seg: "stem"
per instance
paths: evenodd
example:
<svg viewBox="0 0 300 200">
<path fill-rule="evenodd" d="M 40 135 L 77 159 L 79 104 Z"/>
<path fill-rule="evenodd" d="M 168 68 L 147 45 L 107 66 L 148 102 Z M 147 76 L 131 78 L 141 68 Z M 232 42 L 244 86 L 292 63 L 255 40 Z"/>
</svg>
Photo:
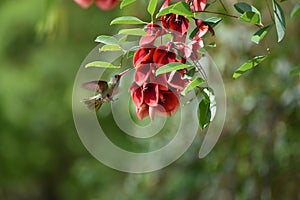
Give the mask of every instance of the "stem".
<svg viewBox="0 0 300 200">
<path fill-rule="evenodd" d="M 195 66 L 197 70 L 202 76 L 207 84 L 208 84 L 207 78 L 206 74 L 201 65 L 199 61 L 200 60 L 196 61 L 192 61 Z"/>
<path fill-rule="evenodd" d="M 208 11 L 198 11 L 201 12 L 214 14 L 228 16 L 226 17 L 231 17 L 237 19 L 240 17 L 233 15 L 232 15 L 225 13 L 218 12 Z M 260 28 L 264 27 L 258 24 L 253 24 L 256 26 Z"/>
<path fill-rule="evenodd" d="M 268 0 L 265 0 L 265 2 L 266 2 L 269 13 L 272 20 L 274 23 L 274 20 L 271 10 L 270 6 L 268 2 Z"/>
<path fill-rule="evenodd" d="M 240 17 L 233 15 L 232 15 L 225 13 L 211 11 L 207 11 L 205 10 L 203 11 L 199 11 L 197 12 L 209 13 L 213 14 L 222 15 L 229 17 L 236 18 L 236 19 Z"/>
</svg>

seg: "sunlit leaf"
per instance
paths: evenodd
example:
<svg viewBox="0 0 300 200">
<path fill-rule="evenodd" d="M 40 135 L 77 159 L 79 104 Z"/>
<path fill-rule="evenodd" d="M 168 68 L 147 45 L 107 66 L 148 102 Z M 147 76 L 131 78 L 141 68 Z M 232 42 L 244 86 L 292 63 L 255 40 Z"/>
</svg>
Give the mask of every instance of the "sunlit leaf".
<svg viewBox="0 0 300 200">
<path fill-rule="evenodd" d="M 215 42 L 212 42 L 208 44 L 207 47 L 210 48 L 215 48 L 217 46 Z"/>
<path fill-rule="evenodd" d="M 241 20 L 252 24 L 256 24 L 261 25 L 261 20 L 260 15 L 254 12 L 250 11 L 248 12 L 246 12 L 242 14 L 239 18 Z"/>
<path fill-rule="evenodd" d="M 215 27 L 218 23 L 222 21 L 222 18 L 216 17 L 212 17 L 210 18 L 206 19 L 203 21 L 212 27 Z"/>
<path fill-rule="evenodd" d="M 234 3 L 234 7 L 239 13 L 243 14 L 239 17 L 239 19 L 249 23 L 255 24 L 262 25 L 261 20 L 261 15 L 258 9 L 251 5 L 244 2 L 240 2 L 235 4 Z"/>
<path fill-rule="evenodd" d="M 158 18 L 164 15 L 166 15 L 172 13 L 185 16 L 188 17 L 193 17 L 194 14 L 193 13 L 190 8 L 189 4 L 188 4 L 184 2 L 179 2 L 173 5 L 169 6 L 166 8 L 160 11 L 156 16 Z"/>
<path fill-rule="evenodd" d="M 122 16 L 124 17 L 119 17 L 113 20 L 112 20 L 110 25 L 121 24 L 147 24 L 147 23 L 141 20 L 136 17 L 130 16 Z"/>
<path fill-rule="evenodd" d="M 100 49 L 100 51 L 120 51 L 123 49 L 117 44 L 109 44 L 102 46 Z"/>
<path fill-rule="evenodd" d="M 121 44 L 125 43 L 127 39 L 127 37 L 129 36 L 125 35 L 119 39 L 118 43 Z"/>
<path fill-rule="evenodd" d="M 300 2 L 298 3 L 297 3 L 295 7 L 293 9 L 290 15 L 292 17 L 293 17 L 300 13 Z"/>
<path fill-rule="evenodd" d="M 273 25 L 269 25 L 269 26 L 264 27 L 259 30 L 255 33 L 254 34 L 251 39 L 254 43 L 259 44 L 262 39 L 266 36 L 272 26 Z"/>
<path fill-rule="evenodd" d="M 156 9 L 157 4 L 158 0 L 150 0 L 148 6 L 147 10 L 151 16 L 153 16 Z"/>
<path fill-rule="evenodd" d="M 273 7 L 275 20 L 276 30 L 277 30 L 278 42 L 282 41 L 282 40 L 284 37 L 286 31 L 286 27 L 284 14 L 282 9 L 278 3 L 274 0 L 273 1 Z"/>
<path fill-rule="evenodd" d="M 134 56 L 135 52 L 136 51 L 129 51 L 127 54 L 127 58 L 130 58 Z"/>
<path fill-rule="evenodd" d="M 187 68 L 187 72 L 184 74 L 184 78 L 187 79 L 192 79 L 196 71 L 196 68 L 193 66 Z"/>
<path fill-rule="evenodd" d="M 157 76 L 164 73 L 170 72 L 176 70 L 185 69 L 183 68 L 187 68 L 191 65 L 184 64 L 179 62 L 172 62 L 174 63 L 170 63 L 165 65 L 161 67 L 156 70 L 156 76 Z"/>
<path fill-rule="evenodd" d="M 204 83 L 205 83 L 204 79 L 200 78 L 202 77 L 198 77 L 196 78 L 186 86 L 187 87 L 183 90 L 182 94 L 184 95 L 191 90 L 192 90 L 197 87 Z"/>
<path fill-rule="evenodd" d="M 105 44 L 116 44 L 118 43 L 117 39 L 112 36 L 101 35 L 99 36 L 95 39 L 95 42 L 97 42 Z"/>
<path fill-rule="evenodd" d="M 127 6 L 135 2 L 137 0 L 122 0 L 122 2 L 120 4 L 120 9 L 122 9 Z"/>
<path fill-rule="evenodd" d="M 138 28 L 134 28 L 132 29 L 123 29 L 118 32 L 118 34 L 125 34 L 129 35 L 142 36 L 146 36 L 147 34 L 144 29 Z"/>
<path fill-rule="evenodd" d="M 266 58 L 266 54 L 265 56 L 257 56 L 250 60 L 249 60 L 238 68 L 234 73 L 233 76 L 234 79 L 238 78 L 247 71 L 255 67 L 260 63 Z"/>
<path fill-rule="evenodd" d="M 93 67 L 106 68 L 120 68 L 120 66 L 116 66 L 110 63 L 102 61 L 94 61 L 85 65 L 85 68 Z"/>
</svg>

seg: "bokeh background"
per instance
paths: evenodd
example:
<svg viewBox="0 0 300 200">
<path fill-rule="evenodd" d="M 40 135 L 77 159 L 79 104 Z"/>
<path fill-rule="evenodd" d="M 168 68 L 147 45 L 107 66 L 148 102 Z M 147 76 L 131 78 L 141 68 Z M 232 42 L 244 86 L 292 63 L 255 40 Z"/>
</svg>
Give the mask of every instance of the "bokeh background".
<svg viewBox="0 0 300 200">
<path fill-rule="evenodd" d="M 146 1 L 138 1 L 137 5 L 121 11 L 117 8 L 108 12 L 100 11 L 95 5 L 84 11 L 71 0 L 0 0 L 0 7 L 0 200 L 57 200 L 140 199 L 229 199 L 300 199 L 300 114 L 299 110 L 300 88 L 300 80 L 298 75 L 292 76 L 289 73 L 291 69 L 300 65 L 299 53 L 300 49 L 300 15 L 290 19 L 289 14 L 297 1 L 285 1 L 281 4 L 286 14 L 287 34 L 284 40 L 278 45 L 274 27 L 262 46 L 251 43 L 250 38 L 257 28 L 232 19 L 226 19 L 215 29 L 217 48 L 211 50 L 210 54 L 221 71 L 225 84 L 227 95 L 227 120 L 220 139 L 211 153 L 203 159 L 198 159 L 197 154 L 204 134 L 199 134 L 191 147 L 180 159 L 168 167 L 156 172 L 144 174 L 129 174 L 116 171 L 105 166 L 91 156 L 80 141 L 75 128 L 72 116 L 72 96 L 73 82 L 81 63 L 85 57 L 96 45 L 93 41 L 100 34 L 115 35 L 120 26 L 109 26 L 109 22 L 114 18 L 124 14 L 138 16 L 146 21 L 150 18 L 146 15 Z M 231 79 L 234 69 L 251 57 L 265 53 L 268 45 L 272 54 L 261 65 L 237 80 Z M 263 23 L 269 25 L 270 21 L 265 1 L 251 1 L 263 14 Z M 235 1 L 224 1 L 228 8 L 233 11 L 232 6 Z"/>
</svg>

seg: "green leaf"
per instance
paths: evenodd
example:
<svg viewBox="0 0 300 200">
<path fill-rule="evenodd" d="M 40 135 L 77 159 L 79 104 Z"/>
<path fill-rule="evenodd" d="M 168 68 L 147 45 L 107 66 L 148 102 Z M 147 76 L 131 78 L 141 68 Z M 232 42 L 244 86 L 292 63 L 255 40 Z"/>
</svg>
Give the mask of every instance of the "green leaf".
<svg viewBox="0 0 300 200">
<path fill-rule="evenodd" d="M 117 39 L 111 36 L 101 35 L 99 36 L 95 39 L 95 42 L 97 42 L 105 44 L 116 44 L 118 43 Z"/>
<path fill-rule="evenodd" d="M 120 9 L 122 9 L 127 6 L 135 2 L 137 0 L 122 0 L 121 4 L 120 5 Z"/>
<path fill-rule="evenodd" d="M 290 72 L 290 74 L 291 76 L 296 75 L 300 75 L 300 67 L 297 67 L 293 68 Z"/>
<path fill-rule="evenodd" d="M 119 39 L 118 43 L 121 44 L 125 43 L 127 39 L 127 37 L 129 36 L 125 35 Z"/>
<path fill-rule="evenodd" d="M 149 2 L 147 10 L 151 16 L 153 16 L 156 9 L 157 4 L 158 0 L 150 0 L 150 2 Z"/>
<path fill-rule="evenodd" d="M 252 59 L 249 60 L 238 68 L 234 73 L 233 76 L 234 79 L 238 78 L 247 71 L 255 67 L 264 60 L 267 56 L 267 55 L 263 56 L 257 56 Z"/>
<path fill-rule="evenodd" d="M 210 98 L 208 94 L 203 90 L 201 90 L 201 95 L 202 93 L 203 97 L 199 104 L 198 109 L 198 115 L 199 124 L 202 130 L 203 129 L 205 128 L 210 124 L 211 120 L 211 109 Z"/>
<path fill-rule="evenodd" d="M 216 26 L 218 23 L 222 21 L 222 18 L 216 17 L 213 17 L 206 19 L 203 21 L 212 27 L 212 28 Z"/>
<path fill-rule="evenodd" d="M 129 51 L 127 54 L 127 58 L 130 58 L 134 56 L 135 52 L 136 51 Z"/>
<path fill-rule="evenodd" d="M 193 66 L 190 67 L 189 68 L 188 66 L 187 71 L 184 75 L 184 79 L 192 79 L 196 71 L 196 68 Z"/>
<path fill-rule="evenodd" d="M 135 17 L 131 16 L 122 16 L 124 17 L 119 17 L 113 20 L 112 20 L 110 25 L 121 24 L 147 24 L 147 23 Z"/>
<path fill-rule="evenodd" d="M 187 17 L 193 17 L 194 15 L 190 8 L 189 4 L 188 4 L 184 2 L 179 2 L 173 5 L 169 6 L 166 8 L 160 11 L 156 16 L 156 18 L 158 18 L 164 15 L 166 15 L 172 13 L 180 15 Z"/>
<path fill-rule="evenodd" d="M 170 63 L 162 66 L 163 67 L 158 68 L 156 72 L 156 76 L 160 75 L 161 74 L 162 74 L 176 70 L 185 69 L 183 68 L 187 68 L 191 65 L 184 64 L 179 62 L 172 62 L 174 63 Z"/>
<path fill-rule="evenodd" d="M 251 39 L 252 41 L 253 42 L 257 44 L 259 44 L 262 39 L 266 36 L 272 26 L 273 25 L 269 25 L 269 26 L 264 27 L 259 30 L 255 33 L 254 34 Z"/>
<path fill-rule="evenodd" d="M 258 9 L 251 5 L 243 2 L 239 2 L 239 3 L 234 4 L 234 7 L 238 12 L 242 14 L 239 18 L 239 19 L 244 21 L 247 22 L 254 24 L 262 25 L 261 20 L 261 15 Z"/>
<path fill-rule="evenodd" d="M 132 29 L 123 29 L 118 32 L 118 34 L 125 34 L 129 35 L 142 36 L 146 36 L 147 34 L 144 29 L 140 28 L 134 28 Z"/>
<path fill-rule="evenodd" d="M 240 13 L 242 14 L 246 12 L 254 12 L 259 14 L 260 12 L 253 6 L 244 2 L 240 2 L 235 4 L 234 3 L 234 8 Z"/>
<path fill-rule="evenodd" d="M 295 7 L 293 9 L 290 15 L 292 17 L 293 17 L 300 13 L 300 2 L 298 3 L 297 3 Z"/>
<path fill-rule="evenodd" d="M 286 27 L 284 14 L 282 9 L 278 3 L 274 0 L 273 1 L 273 7 L 275 20 L 276 30 L 277 30 L 278 42 L 282 41 L 282 40 L 284 37 L 286 31 Z"/>
<path fill-rule="evenodd" d="M 100 49 L 100 51 L 122 51 L 122 48 L 117 44 L 109 44 L 102 46 Z"/>
<path fill-rule="evenodd" d="M 217 46 L 215 42 L 212 42 L 208 44 L 207 47 L 210 48 L 215 48 Z"/>
<path fill-rule="evenodd" d="M 202 129 L 206 128 L 214 118 L 216 113 L 216 101 L 215 96 L 213 93 L 212 89 L 205 87 L 206 88 L 201 88 L 200 91 L 197 96 L 200 94 L 202 96 L 198 108 L 198 115 L 199 125 L 201 128 Z"/>
<path fill-rule="evenodd" d="M 186 86 L 186 88 L 184 89 L 182 93 L 184 94 L 182 95 L 188 94 L 186 93 L 190 91 L 191 90 L 192 90 L 197 87 L 204 83 L 205 83 L 204 79 L 200 78 L 202 77 L 198 77 L 196 78 Z"/>
<path fill-rule="evenodd" d="M 198 32 L 199 30 L 199 29 L 197 26 L 191 33 L 189 36 L 190 39 L 192 40 Z"/>
<path fill-rule="evenodd" d="M 93 67 L 106 68 L 120 68 L 120 66 L 116 66 L 110 63 L 101 61 L 94 61 L 85 65 L 85 68 Z"/>
<path fill-rule="evenodd" d="M 255 13 L 256 12 L 248 11 L 250 12 L 246 12 L 242 14 L 239 18 L 240 20 L 253 24 L 262 25 L 261 23 L 261 19 L 259 14 Z"/>
</svg>

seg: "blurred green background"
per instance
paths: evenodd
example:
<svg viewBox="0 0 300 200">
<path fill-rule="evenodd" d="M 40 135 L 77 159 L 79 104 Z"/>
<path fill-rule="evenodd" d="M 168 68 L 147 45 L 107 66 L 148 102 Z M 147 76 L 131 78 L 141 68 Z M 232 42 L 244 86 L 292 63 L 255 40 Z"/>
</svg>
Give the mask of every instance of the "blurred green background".
<svg viewBox="0 0 300 200">
<path fill-rule="evenodd" d="M 280 45 L 276 43 L 276 34 L 274 28 L 266 40 L 272 53 L 265 62 L 236 81 L 231 78 L 234 69 L 251 57 L 265 53 L 266 46 L 258 46 L 250 42 L 251 35 L 256 31 L 255 27 L 236 21 L 226 19 L 215 29 L 217 48 L 212 50 L 210 54 L 221 71 L 224 79 L 227 95 L 227 120 L 220 139 L 211 153 L 203 159 L 198 159 L 197 155 L 203 135 L 199 135 L 187 152 L 177 161 L 168 167 L 156 172 L 144 174 L 126 174 L 109 168 L 103 165 L 89 154 L 79 139 L 73 122 L 71 105 L 73 82 L 81 63 L 85 57 L 96 45 L 93 41 L 100 34 L 116 34 L 119 27 L 108 25 L 113 18 L 129 13 L 145 20 L 149 18 L 145 13 L 145 1 L 139 1 L 137 5 L 121 11 L 117 8 L 109 12 L 102 12 L 94 5 L 85 11 L 72 1 L 60 0 L 0 0 L 0 149 L 0 200 L 57 200 L 136 199 L 253 199 L 300 199 L 300 116 L 299 107 L 300 91 L 299 76 L 289 76 L 289 70 L 300 65 L 299 52 L 300 36 L 300 15 L 290 19 L 289 13 L 297 1 L 286 1 L 281 4 L 286 14 L 287 28 L 287 35 Z M 264 1 L 250 1 L 262 11 L 264 24 L 268 24 L 268 12 Z M 231 7 L 231 2 L 224 1 Z"/>
</svg>

